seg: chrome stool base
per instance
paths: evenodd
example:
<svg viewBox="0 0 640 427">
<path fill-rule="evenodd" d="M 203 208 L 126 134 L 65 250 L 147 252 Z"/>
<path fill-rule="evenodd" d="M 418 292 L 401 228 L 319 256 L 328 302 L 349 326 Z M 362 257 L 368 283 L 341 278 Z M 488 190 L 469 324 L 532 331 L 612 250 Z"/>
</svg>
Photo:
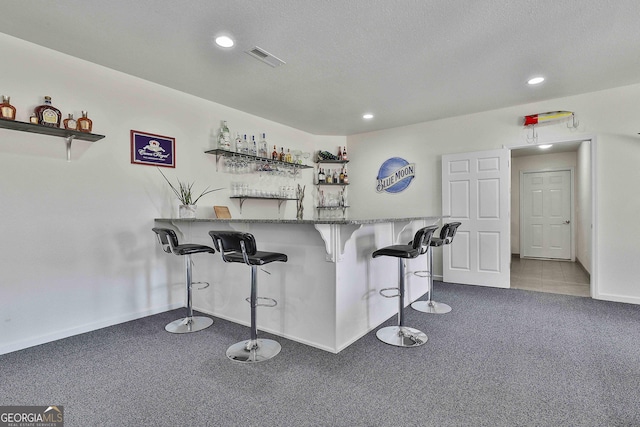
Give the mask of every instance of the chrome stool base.
<svg viewBox="0 0 640 427">
<path fill-rule="evenodd" d="M 207 328 L 213 324 L 213 319 L 208 317 L 200 316 L 195 316 L 191 317 L 188 317 L 176 320 L 166 325 L 165 329 L 167 332 L 179 334 L 186 333 L 196 332 Z"/>
<path fill-rule="evenodd" d="M 403 326 L 389 326 L 379 329 L 376 333 L 377 338 L 381 341 L 387 344 L 400 347 L 415 347 L 420 346 L 426 343 L 428 339 L 425 333 L 414 328 Z"/>
<path fill-rule="evenodd" d="M 227 349 L 226 354 L 230 360 L 242 363 L 256 363 L 268 360 L 276 356 L 281 350 L 281 345 L 276 341 L 268 339 L 257 339 L 252 344 L 252 340 L 246 340 L 233 345 Z"/>
<path fill-rule="evenodd" d="M 416 301 L 410 305 L 415 310 L 426 313 L 435 314 L 444 314 L 449 312 L 453 309 L 448 305 L 443 303 L 439 303 L 434 301 Z"/>
</svg>

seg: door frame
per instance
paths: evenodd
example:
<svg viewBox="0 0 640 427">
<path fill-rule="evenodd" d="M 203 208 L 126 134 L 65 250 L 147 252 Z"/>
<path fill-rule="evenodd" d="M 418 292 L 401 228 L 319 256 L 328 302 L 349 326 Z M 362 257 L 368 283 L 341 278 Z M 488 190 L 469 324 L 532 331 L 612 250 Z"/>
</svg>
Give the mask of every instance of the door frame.
<svg viewBox="0 0 640 427">
<path fill-rule="evenodd" d="M 594 134 L 584 134 L 580 136 L 570 136 L 542 139 L 538 140 L 536 145 L 547 144 L 559 144 L 586 141 L 590 141 L 591 193 L 591 252 L 590 275 L 590 297 L 596 299 L 601 299 L 598 283 L 598 260 L 599 256 L 598 251 L 598 194 L 597 190 L 598 186 L 597 147 L 597 136 Z M 503 148 L 507 148 L 510 150 L 521 148 L 531 147 L 531 144 L 525 143 L 519 143 L 509 146 L 503 145 Z"/>
<path fill-rule="evenodd" d="M 532 170 L 520 171 L 520 193 L 519 202 L 520 208 L 519 217 L 519 223 L 520 235 L 519 244 L 520 258 L 532 258 L 523 256 L 524 250 L 524 241 L 523 237 L 524 229 L 523 214 L 524 202 L 524 198 L 522 197 L 524 188 L 524 181 L 523 179 L 525 174 L 534 173 L 559 172 L 566 171 L 570 172 L 570 261 L 575 262 L 576 251 L 575 228 L 575 209 L 574 178 L 574 167 L 558 167 L 539 170 Z"/>
</svg>

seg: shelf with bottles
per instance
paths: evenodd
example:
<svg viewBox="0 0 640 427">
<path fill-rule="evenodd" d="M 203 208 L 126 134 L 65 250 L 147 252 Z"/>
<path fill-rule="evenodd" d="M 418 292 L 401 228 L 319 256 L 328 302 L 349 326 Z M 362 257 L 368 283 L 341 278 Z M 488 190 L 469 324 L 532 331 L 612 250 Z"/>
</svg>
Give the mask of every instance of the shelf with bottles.
<svg viewBox="0 0 640 427">
<path fill-rule="evenodd" d="M 349 160 L 322 160 L 318 159 L 316 162 L 316 163 L 321 164 L 332 164 L 330 163 L 337 164 L 344 164 L 349 163 Z"/>
<path fill-rule="evenodd" d="M 0 128 L 9 129 L 24 132 L 33 133 L 64 138 L 67 144 L 67 161 L 70 161 L 71 155 L 71 145 L 73 140 L 79 140 L 91 142 L 95 142 L 106 137 L 105 136 L 76 130 L 53 127 L 43 125 L 0 118 Z"/>
<path fill-rule="evenodd" d="M 221 149 L 215 149 L 211 150 L 205 151 L 206 154 L 215 155 L 216 157 L 216 168 L 220 158 L 228 158 L 242 160 L 253 163 L 257 167 L 247 171 L 247 172 L 260 171 L 270 171 L 265 166 L 259 167 L 262 165 L 281 167 L 292 170 L 307 169 L 313 168 L 314 167 L 305 164 L 281 161 L 255 155 L 242 153 Z"/>
</svg>

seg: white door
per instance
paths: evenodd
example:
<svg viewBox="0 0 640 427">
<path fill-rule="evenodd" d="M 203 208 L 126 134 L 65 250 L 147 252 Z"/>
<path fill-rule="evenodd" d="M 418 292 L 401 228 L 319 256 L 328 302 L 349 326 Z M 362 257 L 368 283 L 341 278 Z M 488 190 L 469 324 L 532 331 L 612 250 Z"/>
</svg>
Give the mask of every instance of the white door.
<svg viewBox="0 0 640 427">
<path fill-rule="evenodd" d="M 571 196 L 572 180 L 570 170 L 557 170 L 559 171 L 536 172 L 521 173 L 521 256 L 530 257 L 568 260 L 572 258 L 571 243 L 572 194 Z"/>
<path fill-rule="evenodd" d="M 450 216 L 442 222 L 451 222 L 458 221 L 462 223 L 459 228 L 452 244 L 443 246 L 443 277 L 445 282 L 488 286 L 506 288 L 510 287 L 510 222 L 509 218 L 510 206 L 510 153 L 507 148 L 489 151 L 444 155 L 442 159 L 442 194 L 443 216 Z"/>
</svg>

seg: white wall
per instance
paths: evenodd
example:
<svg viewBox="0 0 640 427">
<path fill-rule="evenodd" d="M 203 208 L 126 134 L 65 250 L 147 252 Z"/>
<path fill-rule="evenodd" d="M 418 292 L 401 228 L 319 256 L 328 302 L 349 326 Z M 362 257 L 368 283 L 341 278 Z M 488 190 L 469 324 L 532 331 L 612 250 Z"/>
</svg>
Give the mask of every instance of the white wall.
<svg viewBox="0 0 640 427">
<path fill-rule="evenodd" d="M 65 141 L 60 138 L 0 129 L 0 227 L 3 243 L 0 247 L 0 354 L 180 306 L 184 303 L 184 289 L 167 285 L 182 281 L 184 267 L 182 258 L 162 253 L 151 230 L 154 218 L 176 216 L 177 203 L 155 167 L 130 164 L 130 129 L 176 137 L 176 169 L 162 169 L 169 178 L 195 182 L 196 189 L 222 187 L 226 189 L 206 196 L 198 204 L 199 217 L 213 217 L 213 204 L 229 205 L 233 217 L 239 217 L 238 202 L 229 200 L 229 183 L 235 179 L 258 180 L 257 175 L 241 176 L 216 172 L 215 157 L 203 152 L 216 147 L 213 141 L 222 120 L 227 120 L 231 130 L 256 135 L 266 132 L 269 143 L 306 151 L 344 145 L 345 137 L 319 137 L 40 47 L 0 33 L 0 54 L 3 64 L 0 92 L 9 96 L 17 111 L 17 120 L 26 121 L 34 107 L 41 104 L 43 95 L 52 95 L 53 104 L 65 114 L 87 109 L 94 125 L 93 132 L 107 136 L 96 143 L 74 142 L 71 163 L 65 162 Z M 277 218 L 277 203 L 247 201 L 244 205 L 242 218 Z M 313 173 L 309 168 L 298 182 L 308 185 L 304 218 L 311 218 L 314 214 L 311 181 Z M 295 218 L 295 202 L 284 202 L 281 217 Z"/>
<path fill-rule="evenodd" d="M 565 153 L 547 154 L 518 157 L 512 157 L 511 170 L 511 254 L 520 254 L 520 172 L 537 171 L 566 168 L 567 169 L 573 168 L 575 173 L 577 162 L 577 156 L 575 152 L 569 152 Z M 574 205 L 573 210 L 576 211 L 577 205 L 577 197 L 574 197 Z M 574 193 L 576 193 L 576 184 L 574 178 Z"/>
<path fill-rule="evenodd" d="M 561 139 L 589 139 L 594 135 L 595 163 L 592 175 L 596 180 L 594 225 L 598 228 L 594 243 L 592 279 L 596 285 L 594 292 L 595 298 L 640 304 L 640 287 L 636 285 L 640 273 L 640 264 L 634 261 L 640 258 L 640 226 L 637 221 L 640 210 L 640 200 L 632 191 L 640 180 L 640 140 L 637 135 L 639 130 L 636 117 L 640 114 L 640 84 L 613 89 L 418 124 L 348 137 L 348 145 L 351 159 L 350 170 L 353 176 L 350 191 L 354 216 L 367 215 L 384 217 L 402 215 L 436 214 L 441 212 L 441 154 L 485 150 L 526 145 L 527 132 L 518 122 L 524 115 L 557 110 L 575 111 L 581 123 L 577 130 L 569 130 L 564 123 L 538 127 L 539 142 L 554 141 Z M 382 162 L 393 155 L 416 163 L 416 180 L 402 193 L 394 195 L 375 192 L 375 177 Z M 436 251 L 436 276 L 439 272 L 440 254 Z"/>
</svg>

